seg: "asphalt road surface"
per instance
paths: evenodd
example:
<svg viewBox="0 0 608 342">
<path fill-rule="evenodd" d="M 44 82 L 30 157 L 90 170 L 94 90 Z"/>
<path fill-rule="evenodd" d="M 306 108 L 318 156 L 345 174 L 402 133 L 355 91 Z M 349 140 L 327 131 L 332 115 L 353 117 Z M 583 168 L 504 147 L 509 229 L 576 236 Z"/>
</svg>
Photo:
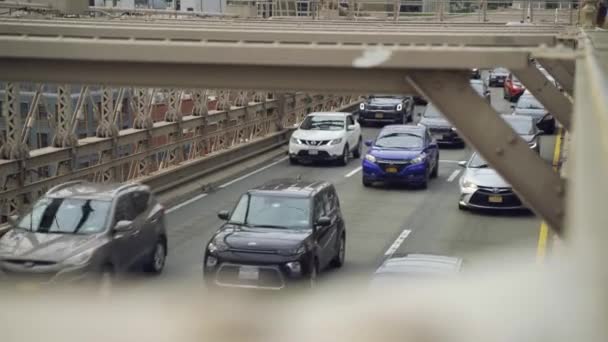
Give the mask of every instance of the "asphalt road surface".
<svg viewBox="0 0 608 342">
<path fill-rule="evenodd" d="M 291 166 L 285 158 L 281 158 L 250 174 L 243 175 L 214 191 L 184 205 L 168 209 L 167 218 L 170 252 L 164 273 L 158 277 L 136 277 L 134 284 L 136 288 L 164 284 L 192 286 L 202 285 L 202 260 L 204 247 L 213 233 L 222 223 L 217 217 L 217 212 L 224 209 L 231 209 L 241 194 L 255 186 L 276 178 L 301 176 L 306 179 L 317 179 L 330 181 L 336 185 L 347 226 L 347 245 L 346 262 L 343 268 L 329 272 L 322 278 L 325 284 L 348 274 L 369 276 L 388 256 L 414 252 L 429 253 L 463 257 L 468 270 L 484 263 L 484 252 L 505 248 L 516 249 L 517 253 L 531 262 L 535 259 L 540 220 L 531 214 L 517 215 L 494 214 L 460 211 L 457 206 L 458 180 L 462 172 L 457 162 L 468 158 L 472 152 L 468 147 L 463 149 L 440 149 L 439 178 L 431 180 L 427 190 L 415 190 L 404 188 L 364 188 L 361 182 L 360 160 L 351 160 L 346 167 L 334 166 Z M 499 111 L 505 113 L 510 111 L 508 103 L 502 99 L 502 89 L 492 88 L 493 106 Z M 541 146 L 541 155 L 550 161 L 553 151 L 553 136 L 544 136 Z M 366 127 L 363 131 L 364 139 L 373 139 L 380 128 Z M 416 108 L 418 114 L 424 108 Z"/>
</svg>

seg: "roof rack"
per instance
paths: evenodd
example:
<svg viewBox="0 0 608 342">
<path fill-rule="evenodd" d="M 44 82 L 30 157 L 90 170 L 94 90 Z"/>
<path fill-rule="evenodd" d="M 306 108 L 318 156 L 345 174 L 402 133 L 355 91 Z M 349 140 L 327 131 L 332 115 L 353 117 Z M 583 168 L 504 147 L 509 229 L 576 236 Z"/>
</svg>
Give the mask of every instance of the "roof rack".
<svg viewBox="0 0 608 342">
<path fill-rule="evenodd" d="M 53 187 L 49 190 L 48 189 L 47 194 L 50 194 L 58 191 L 67 187 L 79 184 L 88 183 L 87 181 L 83 180 L 72 180 L 74 181 L 69 181 Z"/>
</svg>

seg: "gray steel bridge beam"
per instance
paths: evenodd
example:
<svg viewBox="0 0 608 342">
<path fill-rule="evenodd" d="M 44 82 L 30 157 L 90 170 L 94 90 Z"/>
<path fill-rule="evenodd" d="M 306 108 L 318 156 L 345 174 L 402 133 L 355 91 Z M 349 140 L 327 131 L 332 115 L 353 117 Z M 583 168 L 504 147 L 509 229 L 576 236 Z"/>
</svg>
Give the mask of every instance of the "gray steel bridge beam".
<svg viewBox="0 0 608 342">
<path fill-rule="evenodd" d="M 513 69 L 513 71 L 519 79 L 527 88 L 545 107 L 567 130 L 571 130 L 572 106 L 572 102 L 563 94 L 559 90 L 531 61 L 525 68 L 519 69 Z"/>
<path fill-rule="evenodd" d="M 570 96 L 574 96 L 574 76 L 575 78 L 574 63 L 571 61 L 566 61 L 554 59 L 540 59 L 539 61 L 542 66 L 552 75 L 561 86 Z"/>
<path fill-rule="evenodd" d="M 479 96 L 470 85 L 469 72 L 453 71 L 409 71 L 407 79 L 446 116 L 456 127 L 465 139 L 509 182 L 528 205 L 545 220 L 558 234 L 563 231 L 565 185 L 559 175 L 531 149 L 528 145 L 496 112 L 490 104 Z M 522 165 L 526 165 L 526 173 L 521 172 Z"/>
</svg>

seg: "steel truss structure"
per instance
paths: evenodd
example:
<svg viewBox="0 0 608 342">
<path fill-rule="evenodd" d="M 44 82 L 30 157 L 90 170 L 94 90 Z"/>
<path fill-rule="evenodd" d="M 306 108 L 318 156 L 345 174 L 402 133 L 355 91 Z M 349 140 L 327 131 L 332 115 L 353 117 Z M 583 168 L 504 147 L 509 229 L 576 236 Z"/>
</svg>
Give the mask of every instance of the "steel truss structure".
<svg viewBox="0 0 608 342">
<path fill-rule="evenodd" d="M 466 140 L 486 158 L 514 187 L 536 212 L 544 218 L 556 232 L 561 233 L 564 227 L 566 188 L 563 180 L 525 144 L 488 104 L 472 91 L 467 76 L 470 68 L 489 68 L 501 66 L 511 69 L 568 131 L 576 132 L 577 115 L 573 115 L 573 96 L 578 99 L 580 81 L 579 65 L 595 51 L 590 49 L 589 34 L 553 25 L 516 27 L 493 24 L 438 24 L 374 22 L 364 25 L 359 22 L 279 21 L 275 22 L 232 20 L 157 20 L 152 23 L 140 20 L 124 21 L 80 19 L 45 20 L 4 20 L 0 25 L 0 74 L 9 82 L 21 81 L 90 84 L 110 84 L 114 86 L 161 87 L 207 89 L 264 89 L 268 91 L 299 91 L 340 94 L 367 93 L 373 92 L 422 94 L 435 103 L 462 133 Z M 178 117 L 170 108 L 164 124 L 155 123 L 152 129 L 119 135 L 121 143 L 143 141 L 147 132 L 157 130 L 172 135 L 173 142 L 181 141 L 181 130 L 174 128 L 188 126 L 200 138 L 202 121 L 188 124 L 190 116 Z M 33 151 L 29 158 L 18 158 L 0 165 L 3 175 L 15 175 L 23 163 L 36 166 L 36 160 L 43 160 L 48 154 Z M 540 62 L 565 89 L 563 94 L 532 65 L 532 59 Z M 104 140 L 105 146 L 83 144 L 79 149 L 90 148 L 91 152 L 112 149 L 109 140 Z M 179 103 L 179 93 L 171 93 L 172 109 Z M 250 93 L 238 93 L 239 104 L 243 104 Z M 184 157 L 170 153 L 169 164 Z M 219 91 L 219 107 L 225 106 L 226 100 Z M 526 165 L 529 171 L 522 175 L 518 165 Z M 0 193 L 6 200 L 17 192 Z M 603 67 L 595 67 L 599 75 L 606 75 Z M 212 144 L 223 147 L 225 137 Z M 228 125 L 215 128 L 223 132 Z M 145 111 L 143 101 L 138 112 Z M 250 127 L 241 132 L 251 132 Z"/>
</svg>

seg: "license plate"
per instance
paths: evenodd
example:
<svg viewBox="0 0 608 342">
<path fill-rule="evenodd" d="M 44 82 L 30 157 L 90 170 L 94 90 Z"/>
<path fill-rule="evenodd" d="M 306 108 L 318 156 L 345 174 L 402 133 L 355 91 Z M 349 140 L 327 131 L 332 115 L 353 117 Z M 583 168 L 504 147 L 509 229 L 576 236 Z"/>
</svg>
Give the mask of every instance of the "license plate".
<svg viewBox="0 0 608 342">
<path fill-rule="evenodd" d="M 381 119 L 383 118 L 383 113 L 376 113 L 375 116 L 376 118 Z"/>
<path fill-rule="evenodd" d="M 311 155 L 318 155 L 318 151 L 316 150 L 308 150 L 308 154 Z"/>
<path fill-rule="evenodd" d="M 489 202 L 494 203 L 502 203 L 503 201 L 502 197 L 500 196 L 489 196 L 488 199 Z"/>
<path fill-rule="evenodd" d="M 387 173 L 397 173 L 398 169 L 395 167 L 387 167 L 386 170 Z"/>
<path fill-rule="evenodd" d="M 34 283 L 24 282 L 20 283 L 19 282 L 16 286 L 18 291 L 23 292 L 33 292 L 38 290 L 39 288 L 38 284 Z"/>
<path fill-rule="evenodd" d="M 436 140 L 441 140 L 443 139 L 443 135 L 441 134 L 433 134 L 432 137 Z"/>
<path fill-rule="evenodd" d="M 256 282 L 259 278 L 259 271 L 257 267 L 247 266 L 241 266 L 239 269 L 239 279 L 244 280 L 256 280 Z"/>
</svg>

